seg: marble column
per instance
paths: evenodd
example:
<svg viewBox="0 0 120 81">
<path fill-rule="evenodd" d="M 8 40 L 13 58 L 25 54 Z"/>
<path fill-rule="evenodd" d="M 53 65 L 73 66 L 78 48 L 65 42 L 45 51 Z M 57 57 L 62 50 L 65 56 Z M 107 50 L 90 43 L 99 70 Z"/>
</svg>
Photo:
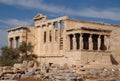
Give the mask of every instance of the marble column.
<svg viewBox="0 0 120 81">
<path fill-rule="evenodd" d="M 48 30 L 49 25 L 47 23 L 46 26 L 47 27 L 46 30 L 46 44 L 45 48 L 46 50 L 45 49 L 47 55 L 48 52 L 47 52 L 49 49 L 49 45 L 50 41 L 49 36 L 49 28 Z"/>
<path fill-rule="evenodd" d="M 51 28 L 53 30 L 51 30 L 52 42 L 53 44 L 55 41 L 55 34 L 54 27 L 54 23 L 50 24 L 52 25 Z"/>
<path fill-rule="evenodd" d="M 61 21 L 58 21 L 58 35 L 60 38 L 61 34 Z"/>
<path fill-rule="evenodd" d="M 60 43 L 61 31 L 61 25 L 59 20 L 58 23 L 58 50 L 60 50 Z"/>
<path fill-rule="evenodd" d="M 77 47 L 76 43 L 77 45 L 76 40 L 75 33 L 73 36 L 73 40 L 72 38 L 73 42 L 73 50 L 76 50 L 76 45 Z"/>
<path fill-rule="evenodd" d="M 12 38 L 9 38 L 8 41 L 8 47 L 12 47 Z"/>
<path fill-rule="evenodd" d="M 16 49 L 17 45 L 16 37 L 12 38 L 14 39 L 14 49 L 15 47 Z"/>
<path fill-rule="evenodd" d="M 54 27 L 54 23 L 55 22 L 51 23 L 51 30 L 52 42 L 51 40 L 52 46 L 52 53 L 54 56 L 54 48 L 55 36 L 55 31 Z"/>
<path fill-rule="evenodd" d="M 83 48 L 83 39 L 82 35 L 84 34 L 80 34 L 80 38 L 79 42 L 80 40 L 79 45 L 80 43 L 79 47 L 80 45 L 80 50 L 84 49 Z"/>
<path fill-rule="evenodd" d="M 46 24 L 46 28 L 47 26 L 46 31 L 46 40 L 47 46 L 49 44 L 50 40 L 49 38 L 50 34 L 49 32 L 51 31 L 47 28 L 49 28 L 49 24 Z"/>
<path fill-rule="evenodd" d="M 16 48 L 18 48 L 20 46 L 19 37 L 17 37 L 16 40 Z"/>
<path fill-rule="evenodd" d="M 101 35 L 99 35 L 98 38 L 98 50 L 100 50 L 101 44 L 101 37 L 100 39 Z"/>
<path fill-rule="evenodd" d="M 92 38 L 92 34 L 90 34 L 89 39 L 89 50 L 93 50 L 93 43 Z"/>
</svg>

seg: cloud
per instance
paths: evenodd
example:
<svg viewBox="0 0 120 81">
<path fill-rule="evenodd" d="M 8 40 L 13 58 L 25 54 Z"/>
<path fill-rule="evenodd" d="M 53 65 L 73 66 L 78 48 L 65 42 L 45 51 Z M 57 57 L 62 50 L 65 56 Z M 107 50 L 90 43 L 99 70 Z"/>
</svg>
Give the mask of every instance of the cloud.
<svg viewBox="0 0 120 81">
<path fill-rule="evenodd" d="M 62 14 L 76 16 L 81 16 L 95 18 L 107 19 L 116 20 L 120 20 L 120 16 L 119 13 L 120 15 L 120 10 L 116 8 L 115 10 L 111 8 L 104 9 L 100 10 L 91 8 L 87 8 L 75 10 L 75 9 L 68 8 L 64 6 L 60 6 L 52 4 L 47 4 L 42 1 L 44 0 L 0 0 L 0 3 L 2 3 L 10 5 L 17 5 L 28 8 L 33 8 L 46 11 L 48 12 Z"/>
<path fill-rule="evenodd" d="M 32 20 L 24 20 L 12 19 L 8 19 L 6 20 L 0 20 L 0 24 L 1 23 L 11 26 L 18 26 L 31 25 L 32 24 Z"/>
</svg>

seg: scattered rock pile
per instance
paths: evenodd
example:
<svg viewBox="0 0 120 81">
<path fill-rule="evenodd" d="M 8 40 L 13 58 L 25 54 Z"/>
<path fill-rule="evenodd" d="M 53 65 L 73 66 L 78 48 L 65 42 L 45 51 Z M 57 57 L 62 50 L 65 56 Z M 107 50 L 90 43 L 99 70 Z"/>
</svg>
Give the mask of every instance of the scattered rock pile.
<svg viewBox="0 0 120 81">
<path fill-rule="evenodd" d="M 79 67 L 79 68 L 75 66 L 68 67 L 66 63 L 64 66 L 62 66 L 55 64 L 45 65 L 47 64 L 40 64 L 40 66 L 36 66 L 36 64 L 32 61 L 29 62 L 25 61 L 21 64 L 15 64 L 14 67 L 7 66 L 3 67 L 0 68 L 0 79 L 3 80 L 10 80 L 27 81 L 120 81 L 120 70 L 117 68 L 111 69 L 101 68 L 97 69 L 99 68 L 86 68 L 86 69 L 83 67 Z"/>
</svg>

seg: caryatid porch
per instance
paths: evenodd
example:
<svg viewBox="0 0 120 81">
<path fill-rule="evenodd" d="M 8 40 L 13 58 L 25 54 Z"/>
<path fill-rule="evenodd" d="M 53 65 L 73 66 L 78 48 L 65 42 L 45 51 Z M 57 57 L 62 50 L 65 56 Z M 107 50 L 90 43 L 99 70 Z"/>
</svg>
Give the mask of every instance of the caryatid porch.
<svg viewBox="0 0 120 81">
<path fill-rule="evenodd" d="M 86 32 L 82 33 L 84 32 L 80 33 L 82 32 L 78 33 L 80 32 L 75 32 L 73 33 L 69 32 L 68 34 L 67 32 L 67 37 L 68 45 L 67 43 L 68 47 L 68 50 L 89 50 L 93 51 L 91 50 L 102 51 L 108 51 L 110 48 L 110 34 L 108 32 L 104 33 L 98 33 L 100 32 L 96 33 L 98 32 L 94 33 L 95 32 L 91 33 Z"/>
</svg>

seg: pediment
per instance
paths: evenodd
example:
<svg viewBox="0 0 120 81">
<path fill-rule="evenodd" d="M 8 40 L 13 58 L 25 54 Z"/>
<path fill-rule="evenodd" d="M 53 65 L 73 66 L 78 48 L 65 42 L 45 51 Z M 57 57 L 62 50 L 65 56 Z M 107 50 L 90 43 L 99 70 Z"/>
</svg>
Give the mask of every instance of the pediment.
<svg viewBox="0 0 120 81">
<path fill-rule="evenodd" d="M 34 20 L 43 19 L 41 18 L 45 18 L 47 17 L 41 14 L 37 14 L 33 19 Z"/>
</svg>

